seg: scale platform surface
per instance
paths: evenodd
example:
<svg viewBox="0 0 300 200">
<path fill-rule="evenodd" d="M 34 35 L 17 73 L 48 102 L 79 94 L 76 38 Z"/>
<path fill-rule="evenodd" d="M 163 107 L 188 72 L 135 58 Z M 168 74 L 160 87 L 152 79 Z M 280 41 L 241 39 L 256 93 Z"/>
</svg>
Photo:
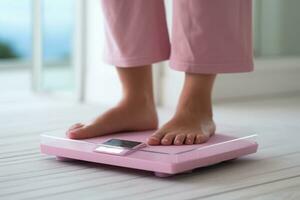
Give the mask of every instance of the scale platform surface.
<svg viewBox="0 0 300 200">
<path fill-rule="evenodd" d="M 255 134 L 245 134 L 237 133 L 233 131 L 229 132 L 218 132 L 207 142 L 203 144 L 186 145 L 178 146 L 147 146 L 143 148 L 126 155 L 114 155 L 103 153 L 95 152 L 95 149 L 102 143 L 111 139 L 118 139 L 142 142 L 146 143 L 147 139 L 154 131 L 134 132 L 130 132 L 113 134 L 90 139 L 80 140 L 75 140 L 67 138 L 62 130 L 58 130 L 56 131 L 48 132 L 41 135 L 41 140 L 40 147 L 42 153 L 55 156 L 59 159 L 73 159 L 86 161 L 110 165 L 130 168 L 149 171 L 153 171 L 156 176 L 164 177 L 180 173 L 188 172 L 194 169 L 211 165 L 230 160 L 243 156 L 257 152 L 258 145 L 255 140 L 256 136 Z"/>
</svg>

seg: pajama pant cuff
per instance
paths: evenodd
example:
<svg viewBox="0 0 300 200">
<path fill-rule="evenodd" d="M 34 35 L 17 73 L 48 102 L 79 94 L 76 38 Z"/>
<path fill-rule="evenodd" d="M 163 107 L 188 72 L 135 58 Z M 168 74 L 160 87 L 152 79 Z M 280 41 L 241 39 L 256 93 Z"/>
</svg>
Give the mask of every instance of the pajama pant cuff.
<svg viewBox="0 0 300 200">
<path fill-rule="evenodd" d="M 159 62 L 165 61 L 169 59 L 170 55 L 169 53 L 166 53 L 158 56 L 139 58 L 118 58 L 104 57 L 103 60 L 107 63 L 115 66 L 118 67 L 126 68 L 135 67 L 147 65 L 150 65 Z"/>
<path fill-rule="evenodd" d="M 175 69 L 173 70 L 180 71 L 190 73 L 205 74 L 209 74 L 230 73 L 234 73 L 251 72 L 254 70 L 254 66 L 253 62 L 230 63 L 218 64 L 202 64 L 186 63 L 182 62 L 174 61 L 171 60 L 170 64 L 170 68 Z"/>
</svg>

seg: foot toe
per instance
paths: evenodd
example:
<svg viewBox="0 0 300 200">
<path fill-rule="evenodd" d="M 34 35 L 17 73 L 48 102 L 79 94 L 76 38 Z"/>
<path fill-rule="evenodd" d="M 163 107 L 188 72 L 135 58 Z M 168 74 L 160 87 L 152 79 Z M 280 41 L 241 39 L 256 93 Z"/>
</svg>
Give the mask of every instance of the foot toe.
<svg viewBox="0 0 300 200">
<path fill-rule="evenodd" d="M 79 128 L 84 126 L 85 125 L 81 123 L 77 123 L 73 125 L 67 130 L 69 131 Z"/>
<path fill-rule="evenodd" d="M 185 144 L 189 145 L 194 144 L 194 142 L 196 135 L 195 133 L 188 133 L 186 136 Z"/>
<path fill-rule="evenodd" d="M 177 145 L 182 145 L 183 144 L 186 137 L 186 135 L 184 134 L 180 134 L 176 135 L 176 136 L 174 140 L 174 144 Z"/>
<path fill-rule="evenodd" d="M 161 144 L 166 145 L 171 145 L 173 142 L 176 135 L 172 133 L 168 133 L 162 138 L 161 143 Z"/>
<path fill-rule="evenodd" d="M 82 131 L 82 127 L 77 127 L 79 128 L 73 129 L 68 130 L 66 134 L 68 138 L 73 139 L 79 139 L 78 136 Z"/>
<path fill-rule="evenodd" d="M 89 125 L 78 128 L 74 130 L 72 130 L 68 132 L 68 136 L 72 139 L 85 139 L 95 137 L 99 135 L 100 134 L 99 129 L 97 126 L 92 124 L 93 125 Z"/>
<path fill-rule="evenodd" d="M 197 134 L 196 138 L 195 139 L 195 144 L 199 144 L 204 143 L 210 138 L 208 137 L 203 134 Z"/>
<path fill-rule="evenodd" d="M 151 145 L 159 145 L 161 142 L 161 140 L 164 136 L 166 134 L 161 131 L 157 131 L 151 135 L 148 139 L 148 144 Z"/>
</svg>

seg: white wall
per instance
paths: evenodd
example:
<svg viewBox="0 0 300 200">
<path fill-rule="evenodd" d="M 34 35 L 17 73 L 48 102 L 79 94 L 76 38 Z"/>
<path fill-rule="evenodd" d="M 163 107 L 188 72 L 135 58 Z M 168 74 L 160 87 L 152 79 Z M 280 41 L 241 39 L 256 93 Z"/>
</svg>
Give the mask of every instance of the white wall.
<svg viewBox="0 0 300 200">
<path fill-rule="evenodd" d="M 255 19 L 256 25 L 256 34 L 260 36 L 256 38 L 256 54 L 259 56 L 273 56 L 300 55 L 300 49 L 299 47 L 300 43 L 299 36 L 300 32 L 300 28 L 299 24 L 300 14 L 298 10 L 300 5 L 300 0 L 291 0 L 287 1 L 277 0 L 255 0 L 255 10 L 257 15 L 260 15 Z"/>
<path fill-rule="evenodd" d="M 251 73 L 231 74 L 223 74 L 218 76 L 215 86 L 213 95 L 213 99 L 218 102 L 222 102 L 230 100 L 243 99 L 251 98 L 252 99 L 269 96 L 279 96 L 300 94 L 300 58 L 279 58 L 277 59 L 257 59 L 255 62 L 255 71 Z M 173 70 L 167 69 L 163 78 L 164 87 L 163 98 L 164 105 L 168 107 L 173 107 L 176 105 L 177 101 L 183 81 L 183 74 Z"/>
<path fill-rule="evenodd" d="M 102 12 L 100 2 L 99 0 L 88 0 L 87 3 L 87 40 L 87 67 L 86 78 L 85 101 L 92 103 L 99 103 L 109 105 L 116 103 L 120 96 L 121 92 L 120 87 L 114 67 L 103 62 L 101 57 L 103 48 L 103 33 Z"/>
</svg>

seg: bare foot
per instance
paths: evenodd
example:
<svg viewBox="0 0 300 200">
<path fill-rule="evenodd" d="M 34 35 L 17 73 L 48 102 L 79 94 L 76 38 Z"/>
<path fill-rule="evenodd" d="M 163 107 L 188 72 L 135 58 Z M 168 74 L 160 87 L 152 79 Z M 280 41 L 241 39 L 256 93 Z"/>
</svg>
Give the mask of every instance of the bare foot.
<svg viewBox="0 0 300 200">
<path fill-rule="evenodd" d="M 89 138 L 122 131 L 137 131 L 157 129 L 158 125 L 158 119 L 153 96 L 152 79 L 152 67 L 150 66 L 143 66 L 128 68 L 117 68 L 123 91 L 123 98 L 118 105 L 110 109 L 98 117 L 92 122 L 86 125 L 79 123 L 72 126 L 67 132 L 68 137 L 75 139 L 82 139 Z"/>
<path fill-rule="evenodd" d="M 180 98 L 177 108 L 177 110 L 173 118 L 153 134 L 148 140 L 148 144 L 153 145 L 166 145 L 199 144 L 208 141 L 211 136 L 215 133 L 216 126 L 213 120 L 212 110 L 211 93 L 215 76 L 214 75 L 186 74 L 185 82 Z"/>
<path fill-rule="evenodd" d="M 204 142 L 208 141 L 211 136 L 215 133 L 215 124 L 212 119 L 205 116 L 196 116 L 192 113 L 185 113 L 181 114 L 177 114 L 169 121 L 165 124 L 148 139 L 148 144 L 153 145 L 178 145 L 187 144 L 187 145 L 204 143 Z"/>
<path fill-rule="evenodd" d="M 157 114 L 155 109 L 154 104 L 147 102 L 139 102 L 135 100 L 135 102 L 131 101 L 123 100 L 116 106 L 110 109 L 98 117 L 90 123 L 85 125 L 80 123 L 71 126 L 67 133 L 68 137 L 74 139 L 81 139 L 90 138 L 112 133 L 124 131 L 137 131 L 157 129 L 158 125 L 158 121 Z"/>
</svg>

